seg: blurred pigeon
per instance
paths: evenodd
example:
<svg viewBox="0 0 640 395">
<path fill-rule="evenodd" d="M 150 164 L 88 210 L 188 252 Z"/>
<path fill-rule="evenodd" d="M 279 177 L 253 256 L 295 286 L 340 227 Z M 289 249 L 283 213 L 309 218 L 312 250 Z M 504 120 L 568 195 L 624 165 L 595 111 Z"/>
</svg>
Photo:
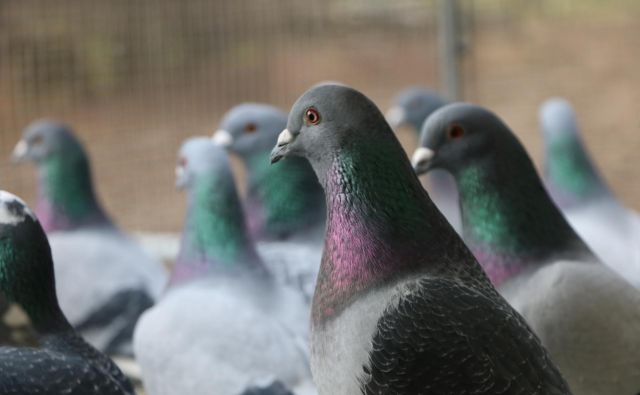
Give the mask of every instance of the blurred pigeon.
<svg viewBox="0 0 640 395">
<path fill-rule="evenodd" d="M 232 152 L 240 156 L 247 170 L 245 209 L 252 236 L 264 242 L 258 243 L 258 248 L 275 275 L 286 283 L 297 285 L 310 298 L 312 294 L 322 251 L 322 237 L 324 233 L 326 211 L 324 194 L 311 167 L 305 159 L 297 157 L 270 167 L 269 155 L 279 133 L 286 125 L 287 115 L 279 109 L 265 104 L 245 103 L 234 107 L 224 116 L 219 129 L 213 136 L 213 141 L 218 145 L 226 147 Z"/>
<path fill-rule="evenodd" d="M 413 157 L 413 164 L 419 174 L 434 168 L 444 168 L 455 176 L 460 194 L 464 239 L 494 284 L 508 301 L 522 314 L 548 350 L 572 389 L 576 394 L 638 394 L 640 386 L 640 292 L 598 260 L 571 227 L 549 197 L 526 151 L 508 127 L 494 114 L 480 107 L 463 103 L 446 106 L 434 113 L 424 125 L 420 146 Z"/>
<path fill-rule="evenodd" d="M 0 347 L 0 393 L 27 395 L 37 394 L 54 395 L 70 394 L 80 395 L 94 393 L 109 395 L 134 395 L 133 388 L 113 362 L 81 339 L 72 328 L 58 305 L 54 279 L 52 258 L 46 236 L 35 216 L 22 200 L 7 192 L 0 190 L 0 293 L 23 308 L 31 320 L 38 334 L 39 344 L 32 347 Z"/>
<path fill-rule="evenodd" d="M 545 182 L 550 195 L 563 212 L 577 232 L 603 261 L 634 285 L 640 288 L 640 216 L 623 206 L 608 186 L 589 155 L 581 138 L 574 111 L 566 100 L 554 98 L 545 102 L 540 109 L 540 125 L 545 144 Z"/>
<path fill-rule="evenodd" d="M 274 162 L 294 155 L 308 158 L 327 194 L 328 220 L 325 247 L 312 308 L 312 371 L 320 394 L 570 394 L 567 385 L 522 317 L 499 296 L 468 249 L 432 203 L 417 179 L 401 146 L 376 106 L 359 92 L 345 86 L 327 85 L 311 88 L 297 100 L 291 111 L 286 129 L 280 135 L 271 157 Z"/>
<path fill-rule="evenodd" d="M 31 161 L 35 163 L 39 171 L 38 201 L 35 212 L 48 235 L 54 259 L 57 263 L 55 269 L 60 305 L 71 323 L 92 345 L 108 354 L 131 355 L 131 339 L 136 322 L 141 313 L 150 306 L 164 288 L 167 276 L 160 263 L 152 259 L 114 225 L 97 200 L 92 183 L 88 158 L 81 144 L 67 125 L 51 121 L 37 121 L 28 126 L 13 152 L 13 160 L 18 161 Z"/>
<path fill-rule="evenodd" d="M 400 92 L 393 100 L 393 105 L 386 113 L 387 122 L 395 129 L 405 125 L 410 127 L 419 135 L 423 124 L 430 114 L 439 108 L 447 104 L 446 100 L 433 90 L 421 87 L 410 87 Z M 454 180 L 448 172 L 436 170 L 430 173 L 424 184 L 432 200 L 459 234 L 462 228 L 459 209 L 458 196 Z"/>
<path fill-rule="evenodd" d="M 282 385 L 292 388 L 310 381 L 305 343 L 308 329 L 308 309 L 299 294 L 281 287 L 277 287 L 258 255 L 247 230 L 226 154 L 222 149 L 213 145 L 208 137 L 189 138 L 181 147 L 176 171 L 178 187 L 188 191 L 188 207 L 179 255 L 171 275 L 170 288 L 161 301 L 142 316 L 135 331 L 134 344 L 136 357 L 141 365 L 145 387 L 150 395 L 197 394 L 238 395 L 244 393 L 281 394 Z"/>
</svg>

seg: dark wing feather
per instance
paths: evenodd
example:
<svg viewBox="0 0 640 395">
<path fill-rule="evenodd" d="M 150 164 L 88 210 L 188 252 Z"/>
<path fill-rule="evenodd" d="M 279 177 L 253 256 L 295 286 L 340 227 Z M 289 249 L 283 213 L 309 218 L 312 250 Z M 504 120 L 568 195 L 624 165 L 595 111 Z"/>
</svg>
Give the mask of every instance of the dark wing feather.
<svg viewBox="0 0 640 395">
<path fill-rule="evenodd" d="M 115 395 L 123 395 L 132 394 L 122 384 L 108 374 L 89 363 L 82 357 L 54 352 L 45 349 L 25 348 L 7 348 L 0 348 L 0 394 L 7 395 L 13 394 L 28 395 L 34 394 L 61 395 L 83 395 L 90 394 Z"/>
<path fill-rule="evenodd" d="M 416 290 L 401 299 L 395 308 L 388 309 L 379 321 L 370 356 L 370 365 L 364 369 L 362 389 L 363 394 L 407 395 L 430 394 L 444 395 L 553 394 L 570 394 L 568 386 L 549 358 L 548 354 L 520 316 L 503 299 L 489 296 L 462 284 L 446 279 L 425 279 L 420 281 Z"/>
</svg>

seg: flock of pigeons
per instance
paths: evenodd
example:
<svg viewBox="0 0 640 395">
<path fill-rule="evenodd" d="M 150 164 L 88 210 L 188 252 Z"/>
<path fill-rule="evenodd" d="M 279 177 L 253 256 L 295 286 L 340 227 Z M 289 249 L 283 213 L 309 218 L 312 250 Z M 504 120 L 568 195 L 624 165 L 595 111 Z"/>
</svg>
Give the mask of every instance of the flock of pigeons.
<svg viewBox="0 0 640 395">
<path fill-rule="evenodd" d="M 544 180 L 539 177 L 529 156 L 512 131 L 493 113 L 477 105 L 447 102 L 430 90 L 415 88 L 402 92 L 385 117 L 367 96 L 340 84 L 319 84 L 306 91 L 287 114 L 269 105 L 246 103 L 227 112 L 214 136 L 186 139 L 178 153 L 175 185 L 186 193 L 189 207 L 169 275 L 153 252 L 140 246 L 113 223 L 94 194 L 88 156 L 68 125 L 42 120 L 29 125 L 13 151 L 13 161 L 33 161 L 39 172 L 38 198 L 33 212 L 19 197 L 0 191 L 0 342 L 0 394 L 135 394 L 129 377 L 140 377 L 148 395 L 218 394 L 222 395 L 487 394 L 535 394 L 638 395 L 640 388 L 640 217 L 620 204 L 599 173 L 583 145 L 571 105 L 562 99 L 548 100 L 539 111 L 546 151 Z M 419 130 L 419 147 L 409 159 L 391 129 L 405 124 Z M 227 154 L 238 155 L 246 168 L 246 197 L 239 197 Z M 18 328 L 13 321 L 21 308 L 28 322 Z M 417 177 L 426 172 L 426 189 Z"/>
</svg>

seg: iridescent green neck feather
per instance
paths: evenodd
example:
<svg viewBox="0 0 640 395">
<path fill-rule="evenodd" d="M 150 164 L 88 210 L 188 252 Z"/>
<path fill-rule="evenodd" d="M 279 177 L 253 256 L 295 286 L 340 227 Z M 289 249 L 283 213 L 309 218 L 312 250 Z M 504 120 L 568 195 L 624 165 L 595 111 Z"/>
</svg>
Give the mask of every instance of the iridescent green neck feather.
<svg viewBox="0 0 640 395">
<path fill-rule="evenodd" d="M 299 158 L 290 158 L 273 165 L 269 165 L 269 150 L 251 155 L 247 158 L 248 176 L 247 208 L 250 232 L 260 239 L 279 239 L 308 230 L 321 229 L 324 225 L 325 211 L 324 194 L 311 167 L 305 159 Z"/>
<path fill-rule="evenodd" d="M 230 175 L 223 175 L 219 177 L 213 175 L 199 180 L 189 192 L 189 203 L 180 251 L 172 276 L 171 284 L 179 283 L 212 273 L 247 271 L 264 271 L 262 263 L 248 234 L 244 220 L 243 212 Z"/>
<path fill-rule="evenodd" d="M 556 133 L 550 137 L 546 147 L 546 176 L 550 191 L 558 203 L 563 206 L 567 206 L 577 202 L 581 202 L 600 197 L 610 195 L 610 191 L 596 169 L 578 136 L 574 133 L 567 132 L 565 133 Z"/>
<path fill-rule="evenodd" d="M 538 264 L 556 258 L 579 259 L 592 254 L 570 226 L 547 194 L 531 162 L 523 149 L 512 148 L 503 153 L 509 158 L 502 157 L 498 154 L 471 163 L 456 171 L 456 178 L 460 195 L 464 239 L 493 280 L 502 276 L 491 272 L 495 270 L 502 271 L 501 266 Z"/>
<path fill-rule="evenodd" d="M 81 226 L 92 225 L 107 225 L 112 224 L 98 202 L 93 188 L 89 163 L 85 153 L 79 150 L 75 150 L 63 154 L 53 155 L 39 164 L 39 175 L 40 181 L 38 202 L 36 211 L 44 229 L 48 231 L 73 229 Z"/>
<path fill-rule="evenodd" d="M 22 223 L 15 225 L 16 229 L 10 236 L 0 238 L 0 290 L 8 300 L 18 304 L 24 309 L 38 333 L 42 335 L 72 330 L 70 326 L 59 307 L 55 290 L 55 284 L 51 254 L 43 232 L 33 220 L 28 218 Z M 34 234 L 35 230 L 41 234 Z"/>
</svg>

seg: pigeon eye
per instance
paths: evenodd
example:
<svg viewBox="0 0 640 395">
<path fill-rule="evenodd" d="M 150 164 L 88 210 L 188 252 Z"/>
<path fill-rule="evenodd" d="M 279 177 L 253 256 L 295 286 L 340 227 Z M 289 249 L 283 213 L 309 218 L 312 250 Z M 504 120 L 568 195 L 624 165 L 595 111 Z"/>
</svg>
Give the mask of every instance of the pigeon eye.
<svg viewBox="0 0 640 395">
<path fill-rule="evenodd" d="M 308 124 L 317 125 L 320 121 L 320 117 L 319 113 L 316 109 L 312 108 L 308 108 L 310 109 L 307 109 L 304 116 L 305 120 Z"/>
<path fill-rule="evenodd" d="M 247 123 L 249 124 L 245 125 L 245 132 L 248 133 L 253 133 L 257 131 L 257 125 L 254 123 Z"/>
<path fill-rule="evenodd" d="M 186 158 L 182 157 L 180 157 L 178 161 L 178 166 L 184 168 L 187 166 L 187 162 Z"/>
<path fill-rule="evenodd" d="M 452 139 L 458 139 L 464 136 L 465 132 L 464 128 L 461 126 L 456 124 L 452 124 L 449 128 L 447 133 L 449 138 Z"/>
<path fill-rule="evenodd" d="M 42 135 L 37 135 L 31 139 L 30 144 L 33 146 L 38 146 L 42 144 L 44 140 Z"/>
</svg>

